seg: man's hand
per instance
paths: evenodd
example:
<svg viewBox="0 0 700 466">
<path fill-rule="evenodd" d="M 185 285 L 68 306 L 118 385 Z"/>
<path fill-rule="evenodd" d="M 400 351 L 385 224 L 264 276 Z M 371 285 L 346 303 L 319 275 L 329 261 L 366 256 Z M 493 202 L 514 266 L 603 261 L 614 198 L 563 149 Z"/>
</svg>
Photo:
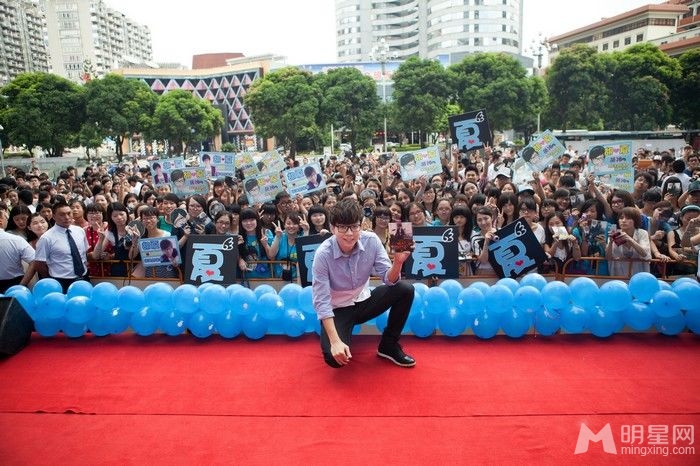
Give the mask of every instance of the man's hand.
<svg viewBox="0 0 700 466">
<path fill-rule="evenodd" d="M 349 346 L 345 344 L 342 340 L 338 340 L 337 342 L 331 343 L 331 354 L 337 363 L 341 365 L 347 365 L 352 357 Z"/>
</svg>

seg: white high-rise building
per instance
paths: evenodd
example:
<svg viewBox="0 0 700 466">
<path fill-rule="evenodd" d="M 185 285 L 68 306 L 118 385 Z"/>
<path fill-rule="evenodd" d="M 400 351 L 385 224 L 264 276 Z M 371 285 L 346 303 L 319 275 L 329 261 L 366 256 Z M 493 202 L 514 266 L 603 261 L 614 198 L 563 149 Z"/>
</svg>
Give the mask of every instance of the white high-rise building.
<svg viewBox="0 0 700 466">
<path fill-rule="evenodd" d="M 36 71 L 41 72 L 48 72 L 48 59 L 45 41 L 45 25 L 43 13 L 40 9 L 37 1 L 27 0 L 0 0 L 0 87 L 16 77 L 19 73 Z"/>
<path fill-rule="evenodd" d="M 457 62 L 467 54 L 478 52 L 504 52 L 517 56 L 521 55 L 523 0 L 335 0 L 336 11 L 337 57 L 340 62 L 357 62 L 369 60 L 374 46 L 384 39 L 392 53 L 398 60 L 414 56 L 431 59 L 448 56 L 448 62 Z"/>
<path fill-rule="evenodd" d="M 45 0 L 46 18 L 51 71 L 74 81 L 84 80 L 86 74 L 99 75 L 132 64 L 152 62 L 152 46 L 150 30 L 147 26 L 136 23 L 121 13 L 109 7 L 101 0 Z"/>
</svg>

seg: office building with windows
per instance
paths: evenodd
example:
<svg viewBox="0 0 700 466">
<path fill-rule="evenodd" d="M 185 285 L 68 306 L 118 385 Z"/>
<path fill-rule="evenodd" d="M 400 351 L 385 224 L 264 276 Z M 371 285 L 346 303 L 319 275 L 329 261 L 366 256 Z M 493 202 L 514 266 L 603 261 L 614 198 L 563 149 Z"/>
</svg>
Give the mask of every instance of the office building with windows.
<svg viewBox="0 0 700 466">
<path fill-rule="evenodd" d="M 0 0 L 0 86 L 5 85 L 22 72 L 47 72 L 49 68 L 45 37 L 46 28 L 43 14 L 37 1 L 25 0 Z"/>
</svg>

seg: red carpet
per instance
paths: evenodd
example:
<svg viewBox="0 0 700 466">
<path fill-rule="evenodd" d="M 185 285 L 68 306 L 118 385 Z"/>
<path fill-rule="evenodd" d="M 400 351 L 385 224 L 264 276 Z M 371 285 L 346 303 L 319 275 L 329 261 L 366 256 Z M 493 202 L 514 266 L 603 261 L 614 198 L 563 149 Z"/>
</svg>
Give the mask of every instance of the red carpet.
<svg viewBox="0 0 700 466">
<path fill-rule="evenodd" d="M 324 366 L 316 337 L 311 335 L 297 340 L 267 336 L 261 341 L 157 337 L 142 338 L 131 335 L 71 340 L 34 338 L 30 346 L 14 357 L 0 363 L 0 464 L 327 464 L 424 464 L 430 461 L 445 464 L 488 463 L 597 463 L 698 464 L 700 447 L 695 455 L 661 456 L 608 455 L 592 442 L 588 454 L 573 455 L 582 421 L 595 432 L 610 422 L 619 447 L 620 425 L 695 425 L 700 432 L 700 338 L 687 334 L 672 338 L 654 334 L 621 334 L 604 341 L 589 335 L 480 340 L 473 337 L 419 339 L 405 336 L 403 347 L 419 361 L 415 369 L 400 369 L 374 355 L 377 336 L 355 336 L 352 365 L 337 371 Z"/>
</svg>

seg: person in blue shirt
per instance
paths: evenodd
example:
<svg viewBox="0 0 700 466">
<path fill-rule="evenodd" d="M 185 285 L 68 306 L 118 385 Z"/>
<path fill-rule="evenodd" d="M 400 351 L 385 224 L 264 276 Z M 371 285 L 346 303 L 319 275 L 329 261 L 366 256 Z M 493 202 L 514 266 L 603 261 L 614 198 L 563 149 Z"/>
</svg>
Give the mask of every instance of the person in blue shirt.
<svg viewBox="0 0 700 466">
<path fill-rule="evenodd" d="M 321 347 L 325 362 L 332 367 L 339 368 L 348 364 L 352 357 L 349 345 L 354 326 L 365 322 L 381 314 L 390 308 L 387 324 L 378 347 L 377 355 L 403 367 L 415 366 L 415 359 L 403 352 L 399 340 L 414 298 L 414 287 L 408 283 L 400 280 L 401 270 L 412 251 L 396 252 L 392 262 L 376 233 L 361 230 L 362 209 L 359 203 L 351 198 L 345 198 L 332 208 L 330 214 L 332 236 L 323 242 L 315 252 L 312 268 L 313 278 L 313 304 L 321 324 Z M 380 277 L 384 284 L 369 290 L 370 275 Z"/>
<path fill-rule="evenodd" d="M 277 254 L 278 241 L 273 236 L 272 232 L 263 228 L 259 217 L 257 213 L 254 209 L 246 208 L 241 211 L 240 218 L 239 253 L 239 268 L 244 274 L 244 278 L 271 278 L 270 263 L 258 261 L 268 261 Z"/>
</svg>

